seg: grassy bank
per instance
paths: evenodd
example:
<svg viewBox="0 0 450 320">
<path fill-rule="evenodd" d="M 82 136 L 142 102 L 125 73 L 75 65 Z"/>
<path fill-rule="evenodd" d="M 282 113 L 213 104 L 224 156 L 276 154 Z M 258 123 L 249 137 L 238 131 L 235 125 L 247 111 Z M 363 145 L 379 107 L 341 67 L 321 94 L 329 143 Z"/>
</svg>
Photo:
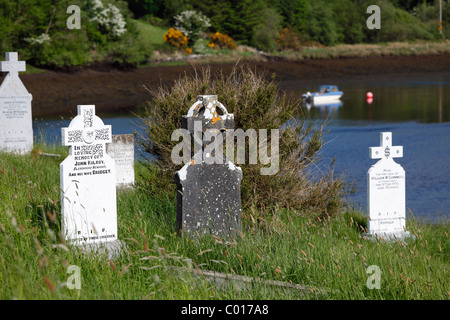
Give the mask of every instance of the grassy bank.
<svg viewBox="0 0 450 320">
<path fill-rule="evenodd" d="M 285 51 L 263 52 L 247 46 L 238 46 L 235 50 L 227 49 L 215 49 L 207 48 L 201 53 L 188 55 L 178 51 L 163 49 L 155 49 L 149 61 L 139 66 L 141 67 L 180 66 L 216 64 L 231 64 L 245 61 L 249 62 L 268 61 L 299 61 L 311 59 L 331 59 L 354 58 L 384 57 L 388 56 L 397 57 L 432 55 L 450 55 L 450 39 L 445 41 L 435 42 L 415 41 L 417 42 L 397 42 L 377 44 L 341 44 L 333 46 L 306 46 L 297 51 Z"/>
<path fill-rule="evenodd" d="M 348 58 L 363 57 L 390 56 L 432 55 L 450 54 L 450 41 L 448 40 L 438 42 L 426 42 L 422 41 L 408 42 L 393 42 L 378 44 L 343 44 L 327 47 L 307 47 L 298 52 L 284 52 L 275 55 L 289 59 L 299 60 L 306 59 Z"/>
<path fill-rule="evenodd" d="M 372 242 L 361 238 L 366 225 L 365 218 L 361 213 L 348 212 L 335 218 L 322 220 L 303 217 L 301 213 L 281 210 L 267 219 L 258 219 L 255 212 L 244 212 L 244 225 L 241 238 L 236 242 L 228 242 L 218 238 L 205 238 L 195 241 L 177 235 L 175 228 L 176 198 L 151 198 L 135 190 L 118 193 L 118 218 L 119 238 L 128 245 L 121 257 L 111 260 L 102 257 L 82 254 L 70 247 L 60 236 L 59 164 L 67 154 L 65 147 L 39 146 L 44 152 L 60 154 L 61 158 L 39 156 L 37 151 L 27 157 L 0 153 L 0 265 L 0 299 L 316 299 L 449 299 L 450 246 L 448 222 L 437 224 L 425 224 L 412 219 L 407 220 L 407 229 L 417 236 L 416 241 Z M 228 290 L 221 290 L 210 283 L 207 278 L 186 271 L 174 272 L 174 267 L 209 270 L 261 279 L 243 290 L 238 290 L 233 283 Z M 381 271 L 380 289 L 369 289 L 367 267 L 377 265 Z M 66 284 L 71 275 L 69 266 L 77 266 L 81 272 L 81 290 L 71 289 Z M 301 291 L 266 284 L 266 280 L 281 281 L 288 284 L 300 284 L 306 289 Z M 136 162 L 137 182 L 145 179 L 141 165 Z"/>
</svg>

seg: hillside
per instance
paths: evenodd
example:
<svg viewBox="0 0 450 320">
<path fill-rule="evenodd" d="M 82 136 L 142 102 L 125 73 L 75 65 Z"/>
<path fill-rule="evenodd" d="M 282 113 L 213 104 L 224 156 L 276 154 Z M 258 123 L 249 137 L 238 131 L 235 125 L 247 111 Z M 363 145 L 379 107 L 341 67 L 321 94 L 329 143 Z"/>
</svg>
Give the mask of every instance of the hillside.
<svg viewBox="0 0 450 320">
<path fill-rule="evenodd" d="M 357 0 L 309 1 L 303 0 L 287 1 L 283 0 L 267 1 L 222 1 L 218 3 L 209 0 L 169 1 L 62 0 L 57 2 L 32 0 L 16 1 L 2 0 L 0 7 L 0 52 L 16 51 L 33 67 L 69 71 L 100 64 L 122 69 L 128 69 L 147 65 L 154 60 L 183 60 L 190 56 L 219 56 L 219 60 L 228 59 L 270 56 L 294 59 L 381 55 L 437 54 L 448 53 L 449 43 L 445 40 L 449 35 L 446 25 L 449 21 L 450 4 L 444 0 L 443 7 L 444 30 L 442 34 L 438 31 L 439 13 L 439 1 L 405 0 L 379 0 L 375 1 Z M 367 7 L 374 4 L 380 8 L 381 29 L 370 29 L 367 25 Z M 411 42 L 420 44 L 420 49 L 408 49 Z M 67 12 L 69 5 L 80 10 Z"/>
</svg>

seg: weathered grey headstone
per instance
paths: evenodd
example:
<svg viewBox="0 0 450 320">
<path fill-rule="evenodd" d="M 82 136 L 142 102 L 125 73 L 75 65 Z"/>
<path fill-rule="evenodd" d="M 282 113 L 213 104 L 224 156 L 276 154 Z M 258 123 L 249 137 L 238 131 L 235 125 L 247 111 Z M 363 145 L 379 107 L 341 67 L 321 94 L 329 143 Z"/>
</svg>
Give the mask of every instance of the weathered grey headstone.
<svg viewBox="0 0 450 320">
<path fill-rule="evenodd" d="M 114 159 L 116 167 L 116 183 L 117 187 L 122 188 L 126 188 L 133 187 L 135 181 L 134 160 L 134 134 L 122 134 L 120 135 L 112 135 L 112 142 L 106 145 L 106 152 Z"/>
<path fill-rule="evenodd" d="M 381 132 L 380 137 L 380 147 L 370 147 L 370 157 L 373 159 L 380 159 L 377 163 L 370 168 L 367 174 L 368 230 L 367 236 L 386 238 L 405 238 L 411 235 L 406 229 L 406 222 L 405 181 L 405 171 L 393 158 L 403 157 L 403 146 L 392 146 L 392 132 Z"/>
<path fill-rule="evenodd" d="M 242 169 L 236 166 L 219 151 L 215 149 L 209 149 L 209 139 L 204 139 L 205 135 L 223 135 L 227 129 L 232 129 L 234 125 L 233 114 L 229 114 L 223 105 L 217 101 L 217 96 L 199 96 L 186 115 L 182 119 L 182 127 L 192 135 L 197 146 L 195 153 L 190 162 L 186 163 L 175 175 L 175 181 L 177 185 L 177 227 L 183 235 L 199 236 L 209 234 L 221 237 L 230 237 L 237 240 L 241 227 L 241 204 L 240 185 L 242 178 Z"/>
<path fill-rule="evenodd" d="M 0 87 L 0 150 L 9 152 L 20 153 L 26 153 L 31 151 L 33 147 L 32 112 L 31 107 L 32 96 L 27 90 L 18 75 L 20 71 L 26 71 L 25 61 L 18 61 L 18 56 L 17 52 L 6 52 L 6 61 L 0 61 L 0 71 L 9 73 L 5 77 Z"/>
<path fill-rule="evenodd" d="M 62 128 L 62 145 L 70 146 L 69 155 L 60 165 L 60 178 L 62 213 L 62 234 L 68 241 L 77 245 L 102 245 L 109 246 L 118 241 L 117 228 L 116 183 L 115 165 L 114 160 L 105 152 L 105 144 L 111 142 L 111 125 L 105 125 L 101 119 L 95 115 L 95 105 L 78 105 L 78 114 L 71 122 L 68 128 Z"/>
</svg>

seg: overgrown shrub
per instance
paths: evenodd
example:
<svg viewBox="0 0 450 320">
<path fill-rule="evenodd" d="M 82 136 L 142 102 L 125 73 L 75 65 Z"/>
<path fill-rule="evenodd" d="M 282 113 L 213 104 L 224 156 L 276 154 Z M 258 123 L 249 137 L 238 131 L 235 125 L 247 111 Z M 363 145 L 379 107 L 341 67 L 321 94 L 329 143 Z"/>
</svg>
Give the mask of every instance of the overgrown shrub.
<svg viewBox="0 0 450 320">
<path fill-rule="evenodd" d="M 282 18 L 274 9 L 270 8 L 265 8 L 261 13 L 260 22 L 254 29 L 251 44 L 255 47 L 261 50 L 268 51 L 272 51 L 276 49 L 277 45 L 276 40 L 278 37 L 278 33 L 281 28 L 281 24 Z"/>
<path fill-rule="evenodd" d="M 18 51 L 23 59 L 36 66 L 63 69 L 70 69 L 87 65 L 97 62 L 111 62 L 121 67 L 146 62 L 152 51 L 151 46 L 139 42 L 139 34 L 134 22 L 130 19 L 128 10 L 124 1 L 110 0 L 65 0 L 53 1 L 24 0 L 20 1 L 3 1 L 0 5 L 0 47 L 1 51 Z M 80 9 L 81 29 L 68 29 L 67 24 L 68 15 L 66 11 L 69 5 L 77 5 Z"/>
<path fill-rule="evenodd" d="M 191 46 L 195 44 L 196 41 L 200 38 L 202 33 L 208 29 L 211 25 L 209 18 L 201 13 L 194 10 L 187 10 L 182 12 L 174 17 L 175 23 L 175 27 L 179 30 L 183 32 L 188 38 L 189 43 Z"/>
<path fill-rule="evenodd" d="M 367 39 L 374 42 L 401 41 L 407 41 L 420 39 L 429 40 L 437 39 L 436 38 L 438 34 L 437 27 L 432 31 L 430 32 L 424 23 L 422 22 L 412 14 L 408 12 L 395 7 L 390 1 L 384 0 L 373 0 L 373 4 L 379 5 L 382 13 L 381 16 L 381 30 L 371 30 L 365 29 Z"/>
<path fill-rule="evenodd" d="M 293 27 L 289 26 L 285 28 L 284 28 L 279 32 L 279 36 L 277 40 L 276 40 L 278 47 L 278 49 L 283 50 L 287 50 L 298 51 L 302 50 L 302 46 L 300 41 L 300 37 L 298 35 L 295 31 Z"/>
<path fill-rule="evenodd" d="M 188 37 L 181 31 L 173 28 L 169 28 L 169 30 L 164 34 L 163 38 L 165 42 L 171 46 L 175 47 L 182 50 L 186 50 L 187 49 L 188 41 Z"/>
<path fill-rule="evenodd" d="M 257 209 L 262 215 L 267 214 L 279 207 L 287 207 L 321 215 L 335 215 L 343 205 L 342 197 L 347 191 L 347 185 L 341 178 L 335 179 L 331 165 L 328 173 L 321 173 L 312 171 L 319 159 L 319 152 L 323 144 L 324 127 L 314 122 L 306 121 L 302 115 L 301 101 L 287 99 L 286 95 L 278 89 L 274 77 L 268 80 L 265 74 L 260 74 L 246 66 L 237 66 L 228 74 L 219 72 L 213 76 L 209 67 L 198 71 L 192 75 L 181 78 L 170 88 L 159 87 L 150 90 L 153 98 L 146 107 L 145 116 L 141 117 L 143 133 L 138 137 L 138 143 L 148 157 L 146 183 L 138 187 L 154 196 L 169 195 L 175 196 L 174 172 L 182 167 L 171 162 L 171 150 L 179 141 L 170 141 L 173 130 L 181 128 L 181 118 L 195 101 L 198 95 L 215 94 L 220 102 L 235 116 L 235 128 L 241 128 L 245 131 L 249 129 L 280 129 L 279 154 L 280 154 L 279 171 L 273 175 L 260 175 L 261 164 L 242 164 L 243 178 L 241 186 L 242 204 L 244 212 Z"/>
<path fill-rule="evenodd" d="M 308 23 L 304 23 L 304 29 L 302 30 L 306 37 L 312 40 L 317 41 L 325 45 L 333 45 L 337 43 L 338 39 L 338 35 L 336 31 L 337 30 L 334 18 L 333 17 L 333 12 L 330 6 L 328 1 L 316 0 L 316 1 L 308 3 L 307 9 Z"/>
<path fill-rule="evenodd" d="M 116 38 L 122 36 L 127 30 L 126 25 L 126 21 L 121 12 L 119 8 L 113 4 L 109 3 L 106 5 L 100 0 L 91 0 L 91 6 L 88 11 L 90 16 L 90 21 L 96 24 L 98 29 L 103 33 L 111 37 Z"/>
</svg>

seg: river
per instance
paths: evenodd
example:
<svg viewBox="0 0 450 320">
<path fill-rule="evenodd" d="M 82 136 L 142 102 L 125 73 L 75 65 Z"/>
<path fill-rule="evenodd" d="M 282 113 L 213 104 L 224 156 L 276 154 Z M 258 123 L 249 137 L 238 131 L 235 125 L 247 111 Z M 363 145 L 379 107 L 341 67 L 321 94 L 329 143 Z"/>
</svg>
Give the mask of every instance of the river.
<svg viewBox="0 0 450 320">
<path fill-rule="evenodd" d="M 331 78 L 298 83 L 294 79 L 282 80 L 280 86 L 292 96 L 300 97 L 306 91 L 317 91 L 317 84 L 336 84 L 344 93 L 340 104 L 332 106 L 304 106 L 305 115 L 309 120 L 326 121 L 329 132 L 325 137 L 325 144 L 321 152 L 321 165 L 318 169 L 325 169 L 332 159 L 336 159 L 334 169 L 336 175 L 344 173 L 348 181 L 353 181 L 357 187 L 357 192 L 347 197 L 350 206 L 365 211 L 367 194 L 366 177 L 367 171 L 376 161 L 369 158 L 369 147 L 379 146 L 379 133 L 385 131 L 392 132 L 393 144 L 403 146 L 403 157 L 394 160 L 402 165 L 406 173 L 406 203 L 408 215 L 435 221 L 449 220 L 450 212 L 450 72 L 445 72 L 433 73 L 366 77 L 360 78 Z M 35 118 L 33 122 L 35 137 L 50 143 L 60 141 L 60 128 L 68 126 L 70 119 Z M 137 117 L 120 115 L 102 117 L 105 124 L 112 124 L 113 134 L 125 134 L 139 130 Z M 370 104 L 366 99 L 366 94 L 370 90 L 374 96 Z"/>
</svg>

